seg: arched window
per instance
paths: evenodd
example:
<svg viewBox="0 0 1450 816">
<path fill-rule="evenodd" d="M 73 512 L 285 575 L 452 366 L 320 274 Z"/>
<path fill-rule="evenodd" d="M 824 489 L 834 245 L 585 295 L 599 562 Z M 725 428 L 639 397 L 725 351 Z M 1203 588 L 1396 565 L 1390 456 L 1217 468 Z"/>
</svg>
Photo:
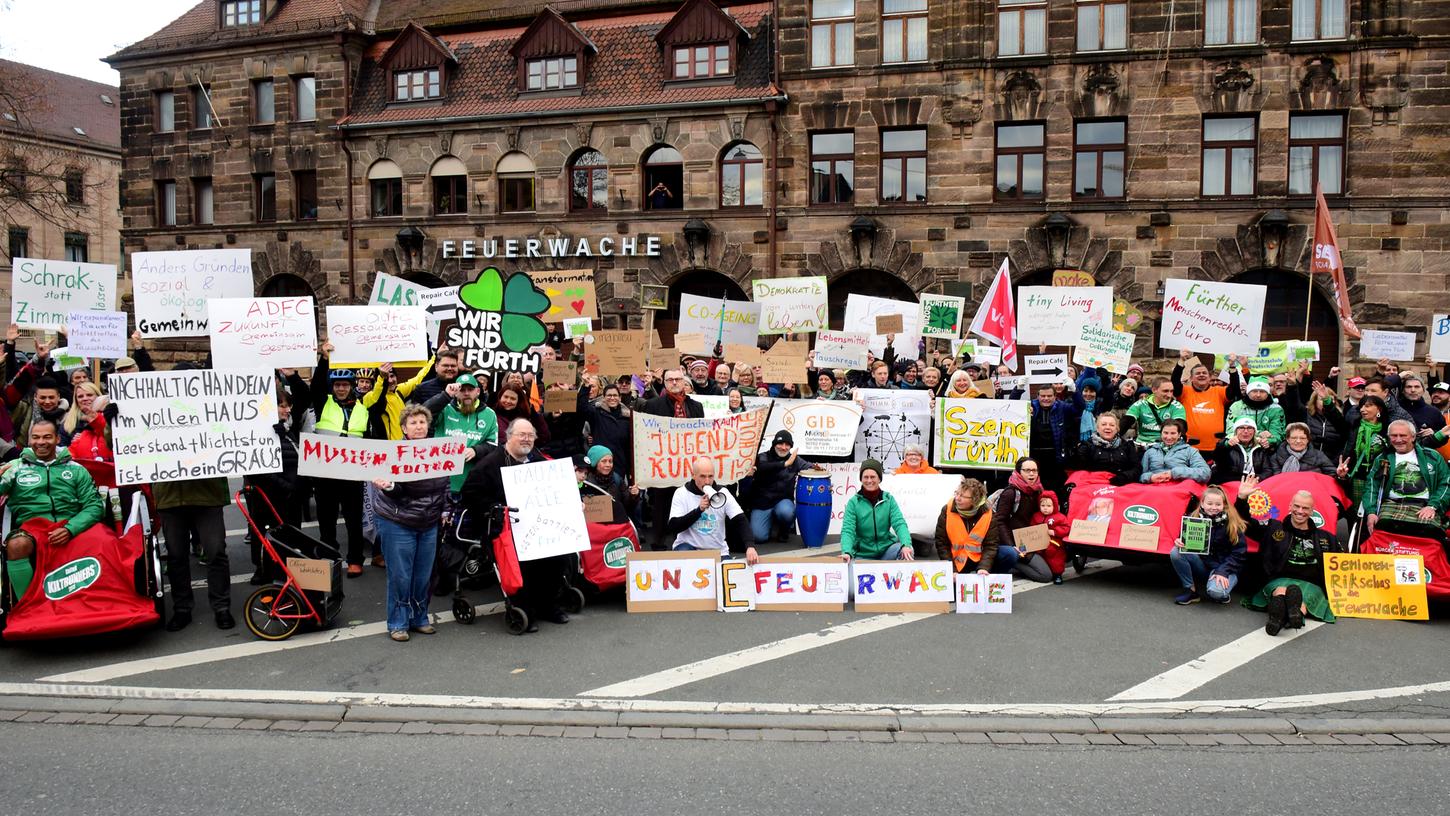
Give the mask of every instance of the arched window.
<svg viewBox="0 0 1450 816">
<path fill-rule="evenodd" d="M 763 165 L 762 154 L 756 146 L 748 142 L 740 142 L 727 148 L 721 158 L 720 192 L 720 203 L 721 207 L 763 206 Z"/>
<path fill-rule="evenodd" d="M 683 205 L 683 158 L 679 151 L 667 145 L 661 145 L 648 152 L 644 161 L 644 204 L 646 209 L 656 210 L 669 209 L 681 209 Z"/>
<path fill-rule="evenodd" d="M 575 157 L 570 170 L 570 209 L 574 211 L 608 211 L 608 174 L 607 161 L 601 153 L 593 149 L 586 149 Z"/>
<path fill-rule="evenodd" d="M 369 210 L 371 217 L 394 217 L 403 215 L 402 173 L 397 164 L 390 160 L 384 159 L 376 162 L 369 168 L 368 175 L 370 195 L 369 201 L 370 205 Z"/>
<path fill-rule="evenodd" d="M 430 173 L 433 184 L 433 211 L 435 215 L 462 215 L 468 213 L 468 180 L 467 169 L 461 160 L 452 156 L 444 156 L 434 163 Z"/>
<path fill-rule="evenodd" d="M 520 152 L 513 152 L 505 155 L 500 159 L 496 168 L 499 187 L 499 212 L 531 212 L 535 210 L 535 169 L 533 161 L 526 155 Z"/>
<path fill-rule="evenodd" d="M 289 273 L 280 273 L 265 281 L 261 291 L 260 297 L 315 297 L 315 293 L 311 287 L 302 277 Z"/>
</svg>

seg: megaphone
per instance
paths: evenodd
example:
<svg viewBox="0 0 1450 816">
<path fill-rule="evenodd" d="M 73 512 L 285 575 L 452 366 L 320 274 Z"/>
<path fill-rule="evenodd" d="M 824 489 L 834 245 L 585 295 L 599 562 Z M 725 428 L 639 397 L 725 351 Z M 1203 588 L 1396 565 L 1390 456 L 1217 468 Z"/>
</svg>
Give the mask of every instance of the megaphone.
<svg viewBox="0 0 1450 816">
<path fill-rule="evenodd" d="M 708 497 L 710 508 L 719 509 L 725 506 L 729 495 L 726 492 L 707 485 L 703 489 L 704 494 Z"/>
</svg>

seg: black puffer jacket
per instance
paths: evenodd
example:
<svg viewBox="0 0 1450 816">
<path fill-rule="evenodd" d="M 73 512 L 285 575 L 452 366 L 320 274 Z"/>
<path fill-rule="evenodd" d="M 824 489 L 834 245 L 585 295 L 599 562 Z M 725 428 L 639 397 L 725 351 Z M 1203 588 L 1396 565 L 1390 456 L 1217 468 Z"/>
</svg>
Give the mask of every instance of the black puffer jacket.
<svg viewBox="0 0 1450 816">
<path fill-rule="evenodd" d="M 1092 439 L 1079 443 L 1072 465 L 1081 470 L 1105 472 L 1113 474 L 1111 484 L 1119 486 L 1138 482 L 1141 475 L 1141 455 L 1135 445 L 1119 437 L 1114 440 L 1117 445 L 1108 445 L 1096 444 Z"/>
<path fill-rule="evenodd" d="M 374 513 L 403 526 L 415 529 L 425 529 L 437 525 L 444 509 L 450 479 L 443 477 L 407 482 L 395 483 L 391 490 L 378 490 L 373 505 Z"/>
<path fill-rule="evenodd" d="M 787 466 L 788 457 L 780 457 L 773 448 L 758 455 L 756 461 L 755 472 L 748 500 L 749 509 L 757 509 L 761 510 L 773 508 L 781 500 L 794 498 L 796 475 L 802 470 L 815 468 L 814 464 L 798 457 Z"/>
</svg>

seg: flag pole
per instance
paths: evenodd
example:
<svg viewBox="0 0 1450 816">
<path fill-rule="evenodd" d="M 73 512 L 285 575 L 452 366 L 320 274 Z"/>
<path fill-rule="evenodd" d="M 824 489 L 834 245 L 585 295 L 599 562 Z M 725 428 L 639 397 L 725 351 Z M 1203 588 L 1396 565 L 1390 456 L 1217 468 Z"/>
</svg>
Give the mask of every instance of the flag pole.
<svg viewBox="0 0 1450 816">
<path fill-rule="evenodd" d="M 1310 320 L 1310 312 L 1312 308 L 1313 284 L 1313 270 L 1311 265 L 1308 277 L 1308 288 L 1306 300 L 1306 314 L 1303 340 L 1307 342 L 1309 338 Z"/>
</svg>

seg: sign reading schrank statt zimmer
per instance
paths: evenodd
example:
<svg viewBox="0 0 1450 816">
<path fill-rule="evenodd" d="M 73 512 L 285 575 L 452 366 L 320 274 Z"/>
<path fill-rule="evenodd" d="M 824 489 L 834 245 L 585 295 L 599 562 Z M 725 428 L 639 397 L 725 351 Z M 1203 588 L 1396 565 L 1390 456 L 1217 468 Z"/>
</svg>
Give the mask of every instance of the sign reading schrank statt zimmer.
<svg viewBox="0 0 1450 816">
<path fill-rule="evenodd" d="M 114 311 L 116 302 L 117 268 L 112 265 L 15 258 L 13 262 L 11 285 L 11 322 L 22 328 L 58 330 L 67 323 L 69 313 L 79 311 Z"/>
<path fill-rule="evenodd" d="M 279 441 L 272 427 L 277 420 L 275 373 L 269 370 L 191 370 L 113 375 L 109 380 L 109 395 L 119 410 L 113 428 L 117 484 L 125 485 L 278 472 L 283 468 Z"/>
</svg>

